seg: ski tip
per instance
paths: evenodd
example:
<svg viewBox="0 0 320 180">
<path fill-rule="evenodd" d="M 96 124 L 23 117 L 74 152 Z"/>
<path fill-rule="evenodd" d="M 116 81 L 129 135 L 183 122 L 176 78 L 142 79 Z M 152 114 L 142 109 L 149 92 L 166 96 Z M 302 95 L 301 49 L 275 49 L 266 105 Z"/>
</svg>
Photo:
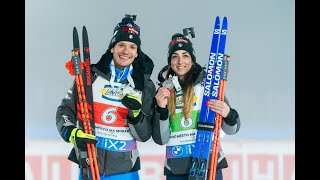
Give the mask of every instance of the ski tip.
<svg viewBox="0 0 320 180">
<path fill-rule="evenodd" d="M 83 31 L 86 31 L 86 26 L 83 26 Z"/>
<path fill-rule="evenodd" d="M 73 34 L 76 35 L 78 34 L 77 29 L 76 27 L 73 27 Z"/>
<path fill-rule="evenodd" d="M 227 17 L 226 16 L 223 18 L 223 22 L 227 23 L 228 21 Z"/>
<path fill-rule="evenodd" d="M 220 25 L 220 18 L 221 17 L 217 16 L 216 15 L 215 24 Z"/>
</svg>

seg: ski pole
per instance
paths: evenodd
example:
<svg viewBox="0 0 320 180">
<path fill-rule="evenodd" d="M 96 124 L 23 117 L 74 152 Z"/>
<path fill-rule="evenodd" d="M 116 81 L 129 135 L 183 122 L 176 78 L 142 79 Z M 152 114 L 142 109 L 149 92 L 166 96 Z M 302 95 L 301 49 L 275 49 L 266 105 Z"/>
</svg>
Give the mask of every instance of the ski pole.
<svg viewBox="0 0 320 180">
<path fill-rule="evenodd" d="M 79 55 L 77 51 L 72 50 L 72 61 L 76 83 L 77 88 L 78 96 L 83 124 L 84 132 L 88 134 L 92 134 L 92 133 L 89 114 L 88 110 L 88 106 L 86 98 L 82 75 L 81 70 L 81 66 L 83 62 L 81 62 Z M 96 145 L 87 143 L 86 146 L 87 146 L 87 150 L 89 162 L 90 170 L 91 170 L 92 180 L 100 180 L 99 172 L 95 150 L 95 146 Z"/>
<path fill-rule="evenodd" d="M 220 134 L 221 126 L 222 116 L 218 114 L 216 114 L 216 120 L 214 130 L 214 137 L 212 146 L 212 150 L 210 167 L 209 180 L 214 180 L 216 175 L 216 169 L 218 162 L 217 163 L 218 157 L 218 146 L 220 143 Z M 219 100 L 224 101 L 225 91 L 227 78 L 229 61 L 230 56 L 226 55 L 224 55 L 224 61 L 223 66 L 222 77 L 220 83 L 219 94 L 218 98 Z"/>
</svg>

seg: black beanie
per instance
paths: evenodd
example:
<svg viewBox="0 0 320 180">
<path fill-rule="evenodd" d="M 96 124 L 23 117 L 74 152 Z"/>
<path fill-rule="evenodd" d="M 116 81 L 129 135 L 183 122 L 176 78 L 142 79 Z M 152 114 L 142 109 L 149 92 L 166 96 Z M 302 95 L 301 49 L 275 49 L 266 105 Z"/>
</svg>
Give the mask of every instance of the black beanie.
<svg viewBox="0 0 320 180">
<path fill-rule="evenodd" d="M 138 47 L 139 50 L 140 48 L 141 43 L 140 36 L 140 27 L 136 24 L 135 24 L 133 19 L 129 17 L 124 17 L 121 22 L 117 24 L 113 32 L 114 33 L 109 45 L 109 49 L 113 48 L 115 44 L 119 42 L 120 41 L 127 41 L 135 43 Z"/>
<path fill-rule="evenodd" d="M 171 64 L 171 57 L 174 52 L 178 50 L 184 50 L 188 52 L 191 56 L 192 57 L 192 61 L 195 65 L 196 61 L 195 52 L 193 48 L 192 43 L 189 39 L 182 34 L 181 33 L 177 33 L 172 36 L 171 41 L 169 44 L 168 49 L 168 64 Z"/>
</svg>

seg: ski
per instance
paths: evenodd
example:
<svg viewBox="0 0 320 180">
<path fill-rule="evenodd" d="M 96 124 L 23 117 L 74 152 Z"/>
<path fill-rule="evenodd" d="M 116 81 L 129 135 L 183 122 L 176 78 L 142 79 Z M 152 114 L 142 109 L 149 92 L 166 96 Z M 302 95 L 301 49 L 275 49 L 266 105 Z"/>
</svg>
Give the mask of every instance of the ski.
<svg viewBox="0 0 320 180">
<path fill-rule="evenodd" d="M 222 116 L 218 114 L 216 114 L 216 119 L 214 131 L 214 136 L 212 148 L 211 158 L 210 169 L 209 180 L 213 180 L 216 175 L 216 169 L 218 162 L 218 154 L 219 150 L 218 148 L 220 141 L 220 133 L 222 120 Z M 229 69 L 228 68 L 229 64 L 229 60 L 230 56 L 226 55 L 224 55 L 223 67 L 222 70 L 221 83 L 220 85 L 218 99 L 222 101 L 224 101 L 225 92 L 226 86 L 227 77 Z"/>
<path fill-rule="evenodd" d="M 214 126 L 216 113 L 212 111 L 206 106 L 206 102 L 210 99 L 218 99 L 219 89 L 220 88 L 221 70 L 223 63 L 221 60 L 221 54 L 223 60 L 227 30 L 227 19 L 228 18 L 224 17 L 222 23 L 222 29 L 220 23 L 220 19 L 217 15 L 215 22 L 212 40 L 205 81 L 204 86 L 204 90 L 201 109 L 197 129 L 197 133 L 195 145 L 195 149 L 193 155 L 191 168 L 189 174 L 189 180 L 206 180 L 208 175 L 209 159 L 211 149 L 213 133 L 214 133 Z"/>
<path fill-rule="evenodd" d="M 225 58 L 228 58 L 225 54 L 225 48 L 228 26 L 227 16 L 223 18 L 223 19 L 219 43 L 217 58 L 215 65 L 215 72 L 214 74 L 215 80 L 213 84 L 210 99 L 218 100 L 218 99 L 223 101 L 224 99 L 225 81 L 227 76 L 227 72 L 226 67 L 227 69 Z M 208 156 L 210 155 L 210 148 L 211 150 L 211 162 L 209 167 L 210 171 L 210 178 L 208 179 L 214 179 L 215 177 L 217 164 L 218 152 L 218 144 L 220 136 L 221 123 L 222 117 L 218 114 L 212 111 L 211 110 L 208 116 L 208 120 L 214 119 L 213 123 L 215 124 L 213 133 L 214 137 L 212 143 L 213 141 L 213 145 L 208 148 L 209 149 Z M 212 140 L 212 136 L 211 134 L 211 138 Z"/>
<path fill-rule="evenodd" d="M 89 128 L 89 133 L 91 134 L 95 134 L 94 131 L 95 128 L 94 123 L 93 116 L 94 118 L 93 101 L 92 87 L 91 68 L 90 64 L 91 66 L 90 52 L 88 36 L 87 30 L 85 26 L 83 26 L 82 31 L 83 48 L 84 66 L 84 72 L 83 70 L 82 75 L 84 78 L 84 89 L 86 94 L 87 106 L 88 104 L 89 117 L 90 121 L 89 122 L 91 126 L 91 128 Z"/>
<path fill-rule="evenodd" d="M 220 20 L 218 16 L 217 15 L 215 22 L 211 46 L 210 55 L 208 62 L 206 76 L 206 78 L 204 86 L 204 90 L 201 109 L 200 113 L 200 117 L 198 122 L 197 133 L 194 151 L 192 159 L 192 164 L 189 175 L 189 180 L 196 180 L 198 176 L 200 165 L 204 165 L 205 164 L 200 162 L 202 146 L 203 146 L 203 137 L 205 133 L 206 129 L 204 129 L 200 128 L 201 125 L 205 126 L 206 120 L 208 109 L 206 105 L 206 101 L 208 101 L 210 96 L 211 85 L 211 81 L 214 68 L 215 54 L 216 54 L 219 36 L 220 26 Z M 203 169 L 204 167 L 200 168 Z"/>
<path fill-rule="evenodd" d="M 75 76 L 76 86 L 78 95 L 77 104 L 77 116 L 79 120 L 80 118 L 79 124 L 83 129 L 85 133 L 89 134 L 93 134 L 94 127 L 93 112 L 93 100 L 92 89 L 90 64 L 90 53 L 88 37 L 87 31 L 84 25 L 83 27 L 82 32 L 84 62 L 81 61 L 80 50 L 80 46 L 78 33 L 76 27 L 73 28 L 73 44 L 72 57 L 71 61 L 72 63 L 73 73 L 69 73 Z M 82 179 L 85 180 L 87 179 L 98 180 L 100 179 L 98 167 L 97 162 L 95 146 L 94 144 L 87 144 L 87 151 L 80 151 L 80 164 L 82 168 Z"/>
<path fill-rule="evenodd" d="M 88 115 L 88 125 L 87 123 L 88 130 L 88 134 L 95 134 L 94 130 L 95 130 L 94 118 L 93 101 L 92 85 L 91 70 L 91 63 L 90 54 L 89 41 L 88 34 L 87 30 L 85 26 L 83 26 L 82 31 L 83 52 L 84 62 L 84 70 L 82 74 L 84 78 L 84 87 L 86 95 Z M 92 172 L 92 176 L 96 176 L 96 178 L 98 180 L 100 179 L 99 171 L 96 154 L 96 149 L 94 144 L 90 144 L 91 148 L 91 149 L 87 150 L 90 151 L 91 150 L 93 161 L 94 162 L 89 161 L 90 163 L 91 168 L 90 168 Z"/>
</svg>

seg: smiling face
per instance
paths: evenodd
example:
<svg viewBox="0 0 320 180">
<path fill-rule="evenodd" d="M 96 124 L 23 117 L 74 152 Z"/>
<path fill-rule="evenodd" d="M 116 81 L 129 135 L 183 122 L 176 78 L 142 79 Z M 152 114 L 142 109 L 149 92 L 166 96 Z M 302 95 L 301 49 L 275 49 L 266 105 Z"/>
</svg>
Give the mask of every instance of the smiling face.
<svg viewBox="0 0 320 180">
<path fill-rule="evenodd" d="M 192 65 L 192 60 L 191 56 L 187 51 L 183 50 L 178 50 L 174 52 L 171 57 L 171 67 L 172 69 L 175 73 L 180 79 L 184 79 L 183 78 L 188 72 L 191 69 Z"/>
<path fill-rule="evenodd" d="M 128 41 L 120 41 L 110 50 L 112 54 L 113 52 L 113 58 L 115 66 L 120 69 L 123 69 L 131 64 L 138 55 L 138 48 L 136 44 Z"/>
</svg>

